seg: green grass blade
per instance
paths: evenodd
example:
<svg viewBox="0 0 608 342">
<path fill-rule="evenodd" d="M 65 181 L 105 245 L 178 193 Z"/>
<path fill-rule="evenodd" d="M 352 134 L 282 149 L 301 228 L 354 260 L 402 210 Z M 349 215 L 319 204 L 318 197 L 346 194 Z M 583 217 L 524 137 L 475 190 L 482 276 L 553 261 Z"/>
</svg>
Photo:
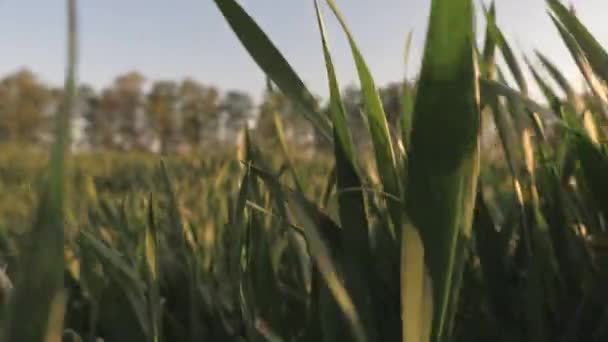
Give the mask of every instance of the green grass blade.
<svg viewBox="0 0 608 342">
<path fill-rule="evenodd" d="M 320 204 L 321 208 L 326 209 L 328 208 L 330 198 L 335 187 L 337 181 L 336 176 L 336 166 L 333 166 L 326 180 L 322 198 L 321 197 L 321 202 Z"/>
<path fill-rule="evenodd" d="M 183 218 L 179 200 L 177 196 L 167 167 L 165 163 L 161 162 L 162 179 L 164 187 L 165 195 L 168 200 L 168 215 L 169 221 L 173 226 L 168 235 L 168 241 L 184 267 L 185 276 L 188 281 L 188 286 L 189 308 L 188 325 L 190 330 L 189 332 L 191 341 L 195 340 L 197 335 L 199 316 L 198 302 L 194 300 L 198 292 L 197 284 L 195 276 L 196 272 L 194 258 L 194 248 L 192 239 L 188 239 L 189 233 L 189 229 Z"/>
<path fill-rule="evenodd" d="M 556 65 L 551 62 L 548 57 L 537 51 L 536 55 L 549 74 L 555 81 L 565 93 L 568 99 L 573 100 L 576 94 L 573 88 L 568 80 L 559 69 Z"/>
<path fill-rule="evenodd" d="M 310 255 L 327 289 L 332 296 L 348 323 L 353 334 L 353 340 L 359 342 L 366 342 L 366 333 L 352 298 L 344 286 L 339 276 L 339 270 L 335 261 L 335 257 L 342 249 L 340 230 L 328 216 L 319 211 L 313 203 L 309 201 L 300 193 L 284 189 L 274 176 L 267 172 L 256 167 L 251 167 L 251 173 L 265 182 L 270 189 L 280 198 L 284 198 L 287 203 L 288 211 L 288 217 L 284 218 L 302 233 L 305 237 Z"/>
<path fill-rule="evenodd" d="M 500 96 L 516 98 L 523 103 L 528 110 L 539 114 L 545 117 L 549 117 L 557 115 L 551 111 L 551 110 L 510 87 L 496 81 L 485 79 L 480 79 L 480 83 L 481 97 L 484 101 L 494 94 Z"/>
<path fill-rule="evenodd" d="M 262 319 L 268 322 L 272 328 L 282 333 L 280 335 L 284 336 L 288 333 L 286 324 L 281 324 L 281 313 L 276 308 L 276 302 L 281 300 L 276 271 L 272 258 L 273 247 L 272 243 L 273 235 L 262 223 L 259 213 L 251 213 L 249 221 L 249 229 L 246 256 L 247 254 L 248 264 L 244 275 L 248 278 L 251 294 L 247 299 L 251 312 L 254 316 L 253 322 Z M 254 200 L 259 202 L 259 198 Z"/>
<path fill-rule="evenodd" d="M 500 28 L 495 27 L 500 49 L 511 72 L 522 94 L 527 96 L 528 92 L 528 88 L 526 80 L 519 63 L 509 43 Z"/>
<path fill-rule="evenodd" d="M 524 208 L 527 221 L 522 225 L 524 230 L 524 240 L 527 250 L 527 257 L 531 266 L 533 275 L 527 281 L 529 299 L 527 311 L 530 335 L 541 341 L 548 333 L 547 327 L 543 320 L 543 307 L 550 307 L 555 304 L 555 279 L 559 279 L 553 248 L 550 238 L 547 224 L 540 206 L 537 183 L 537 156 L 540 152 L 540 137 L 532 134 L 532 123 L 529 116 L 530 112 L 526 110 L 524 104 L 519 98 L 509 97 L 509 103 L 512 115 L 516 118 L 516 128 L 519 133 L 525 166 L 522 179 L 522 190 L 526 204 Z M 541 292 L 546 299 L 544 303 L 539 300 Z"/>
<path fill-rule="evenodd" d="M 170 174 L 165 162 L 161 162 L 162 181 L 163 183 L 164 191 L 169 201 L 168 210 L 169 221 L 173 226 L 169 235 L 168 236 L 169 243 L 173 244 L 172 247 L 180 249 L 176 253 L 185 256 L 188 245 L 186 241 L 186 227 L 183 221 L 178 200 Z"/>
<path fill-rule="evenodd" d="M 450 325 L 448 321 L 449 305 L 458 294 L 457 285 L 452 281 L 459 278 L 453 271 L 461 268 L 456 261 L 462 250 L 461 239 L 467 240 L 470 236 L 479 165 L 479 149 L 480 119 L 476 65 L 474 59 L 473 6 L 470 0 L 434 0 L 431 7 L 431 15 L 426 47 L 415 106 L 407 188 L 407 210 L 414 226 L 418 228 L 426 251 L 427 263 L 432 280 L 434 307 L 431 341 L 442 341 L 450 335 L 447 329 Z"/>
<path fill-rule="evenodd" d="M 240 41 L 258 65 L 272 80 L 288 98 L 301 108 L 303 114 L 319 131 L 327 139 L 331 140 L 331 129 L 328 120 L 318 112 L 316 100 L 280 52 L 258 25 L 235 0 L 215 0 L 215 3 Z"/>
<path fill-rule="evenodd" d="M 411 48 L 413 36 L 413 30 L 410 30 L 407 35 L 406 40 L 404 51 L 404 78 L 406 78 L 407 80 L 408 75 L 410 59 L 411 59 Z"/>
<path fill-rule="evenodd" d="M 318 1 L 315 0 L 315 6 L 318 24 L 322 42 L 330 93 L 330 115 L 334 129 L 334 137 L 339 139 L 335 141 L 336 155 L 336 159 L 342 161 L 343 163 L 337 163 L 338 173 L 340 168 L 344 168 L 344 163 L 347 163 L 354 173 L 356 166 L 356 161 L 354 155 L 354 149 L 352 139 L 348 125 L 344 105 L 342 101 L 335 71 L 327 41 L 325 28 L 319 6 Z M 340 176 L 337 180 L 340 181 Z"/>
<path fill-rule="evenodd" d="M 362 55 L 359 50 L 353 37 L 347 26 L 346 21 L 338 9 L 334 0 L 326 0 L 332 11 L 338 20 L 349 41 L 355 63 L 357 68 L 365 106 L 366 115 L 375 152 L 376 163 L 385 192 L 399 198 L 401 197 L 400 184 L 397 174 L 397 168 L 388 125 L 382 103 L 374 81 L 370 71 Z M 400 206 L 391 201 L 388 203 L 390 210 L 394 226 L 399 228 L 401 220 L 401 213 Z"/>
<path fill-rule="evenodd" d="M 402 109 L 400 121 L 401 137 L 401 141 L 403 149 L 402 153 L 406 156 L 409 149 L 410 139 L 411 139 L 412 121 L 414 102 L 414 94 L 413 90 L 410 85 L 406 82 L 403 83 L 402 98 Z"/>
<path fill-rule="evenodd" d="M 303 191 L 302 183 L 299 176 L 297 171 L 290 156 L 284 132 L 284 127 L 283 122 L 278 112 L 274 110 L 273 115 L 273 121 L 279 144 L 282 153 L 284 157 L 297 189 L 300 191 Z"/>
<path fill-rule="evenodd" d="M 495 91 L 485 91 L 482 86 L 481 97 L 481 101 L 484 108 L 489 108 L 491 112 L 500 140 L 509 169 L 512 176 L 515 188 L 517 188 L 519 181 L 519 161 L 515 143 L 516 139 L 514 133 L 513 124 L 504 107 L 504 105 L 499 99 L 499 94 Z M 485 79 L 490 80 L 493 84 L 500 85 L 504 84 L 504 78 L 500 70 L 496 64 L 496 57 L 497 47 L 500 43 L 500 38 L 497 33 L 495 4 L 493 1 L 489 10 L 484 8 L 487 25 L 483 53 L 482 74 Z M 497 78 L 500 81 L 496 82 Z"/>
<path fill-rule="evenodd" d="M 598 97 L 604 104 L 608 99 L 608 94 L 604 86 L 593 71 L 592 65 L 579 44 L 570 32 L 551 14 L 551 18 L 561 37 L 584 77 L 592 91 L 594 95 Z"/>
<path fill-rule="evenodd" d="M 149 336 L 150 332 L 150 324 L 148 312 L 144 295 L 146 287 L 144 281 L 140 279 L 135 269 L 125 261 L 121 255 L 91 234 L 83 231 L 81 234 L 81 241 L 83 248 L 91 250 L 99 261 L 103 266 L 104 271 L 111 283 L 118 287 L 118 290 L 122 292 L 129 302 L 129 304 L 137 320 L 142 336 Z M 137 330 L 134 326 L 133 331 Z"/>
<path fill-rule="evenodd" d="M 357 171 L 352 141 L 346 117 L 346 112 L 342 99 L 326 37 L 326 32 L 318 2 L 315 1 L 316 14 L 322 42 L 330 90 L 330 114 L 333 124 L 334 132 L 337 185 L 340 219 L 342 227 L 342 236 L 343 252 L 341 256 L 341 263 L 343 267 L 346 288 L 353 297 L 355 307 L 365 326 L 367 341 L 377 341 L 373 303 L 370 295 L 371 263 L 371 253 L 365 204 L 362 192 L 346 192 L 342 190 L 362 187 Z M 341 336 L 326 336 L 327 341 L 336 340 Z M 346 334 L 343 338 L 350 338 Z"/>
<path fill-rule="evenodd" d="M 505 231 L 500 232 L 497 230 L 481 191 L 477 194 L 477 204 L 475 210 L 474 226 L 475 238 L 475 247 L 480 260 L 481 271 L 484 281 L 484 285 L 488 290 L 488 295 L 494 314 L 497 319 L 501 319 L 509 310 L 510 304 L 504 292 L 504 285 L 508 280 L 509 275 L 506 263 L 509 257 L 506 252 L 508 251 L 508 238 L 505 238 Z"/>
<path fill-rule="evenodd" d="M 417 229 L 410 224 L 405 224 L 404 230 L 402 235 L 401 266 L 401 310 L 403 342 L 425 342 L 429 341 L 431 326 L 429 322 L 433 319 L 425 312 L 430 302 L 430 309 L 432 312 L 432 293 L 425 290 L 425 283 L 427 275 L 426 271 L 424 247 L 421 238 Z"/>
<path fill-rule="evenodd" d="M 161 342 L 161 337 L 160 329 L 162 314 L 161 306 L 159 266 L 158 262 L 159 258 L 158 254 L 159 236 L 155 217 L 153 197 L 150 195 L 148 206 L 148 223 L 145 232 L 145 258 L 147 269 L 147 279 L 149 294 L 148 303 L 151 326 L 150 342 Z"/>
<path fill-rule="evenodd" d="M 364 326 L 356 309 L 352 297 L 343 285 L 340 279 L 335 265 L 331 257 L 330 251 L 321 236 L 318 232 L 327 229 L 316 225 L 318 221 L 314 219 L 315 215 L 301 195 L 292 192 L 288 194 L 288 204 L 290 212 L 300 227 L 304 230 L 311 256 L 314 260 L 315 264 L 325 283 L 351 327 L 354 341 L 362 342 L 367 340 Z"/>
<path fill-rule="evenodd" d="M 538 85 L 541 91 L 545 97 L 548 103 L 556 114 L 560 114 L 561 100 L 553 90 L 549 84 L 545 81 L 533 65 L 526 59 L 526 62 L 531 73 L 534 79 Z"/>
<path fill-rule="evenodd" d="M 497 45 L 496 24 L 496 15 L 495 4 L 493 0 L 489 10 L 486 11 L 486 26 L 485 39 L 482 57 L 483 66 L 482 71 L 483 78 L 494 80 L 496 75 L 496 49 Z"/>
<path fill-rule="evenodd" d="M 251 192 L 250 187 L 251 178 L 250 173 L 250 168 L 248 167 L 241 181 L 234 209 L 230 218 L 227 231 L 228 235 L 226 238 L 232 242 L 228 252 L 227 261 L 229 265 L 229 274 L 233 281 L 238 281 L 240 278 L 240 268 L 241 250 L 244 242 L 244 233 L 242 227 L 246 226 L 246 205 L 249 194 Z"/>
<path fill-rule="evenodd" d="M 578 43 L 585 54 L 593 70 L 606 82 L 608 82 L 608 54 L 598 41 L 580 21 L 576 16 L 557 0 L 547 0 L 549 6 L 561 23 L 574 38 Z"/>
<path fill-rule="evenodd" d="M 248 160 L 246 172 L 241 181 L 238 194 L 236 200 L 234 210 L 231 215 L 225 234 L 225 239 L 230 242 L 226 247 L 226 254 L 225 261 L 228 265 L 228 279 L 232 282 L 231 289 L 231 294 L 239 299 L 240 309 L 240 314 L 245 326 L 245 333 L 248 338 L 252 339 L 256 334 L 254 326 L 255 318 L 255 314 L 252 309 L 251 296 L 252 291 L 249 277 L 246 271 L 243 267 L 243 255 L 248 252 L 250 240 L 251 222 L 247 213 L 247 201 L 248 197 L 253 195 L 250 160 Z M 249 146 L 249 139 L 245 141 Z M 251 148 L 247 145 L 247 149 Z"/>
<path fill-rule="evenodd" d="M 409 143 L 411 134 L 414 99 L 413 89 L 408 80 L 409 65 L 411 57 L 411 47 L 413 35 L 413 31 L 409 31 L 406 39 L 406 43 L 404 53 L 404 74 L 401 104 L 402 110 L 400 119 L 401 141 L 404 157 L 407 155 L 407 151 L 409 147 Z"/>
<path fill-rule="evenodd" d="M 581 134 L 577 134 L 574 140 L 574 143 L 578 151 L 578 155 L 584 175 L 591 191 L 594 199 L 598 206 L 605 216 L 608 216 L 608 178 L 605 176 L 608 175 L 608 156 L 603 150 L 592 142 L 590 138 Z"/>
<path fill-rule="evenodd" d="M 56 121 L 55 140 L 51 148 L 48 170 L 48 179 L 43 187 L 32 227 L 25 237 L 22 247 L 23 254 L 20 263 L 21 272 L 16 283 L 16 288 L 9 304 L 8 320 L 5 322 L 4 341 L 36 342 L 45 341 L 60 341 L 62 334 L 65 303 L 63 278 L 64 270 L 64 221 L 66 160 L 69 152 L 70 138 L 69 122 L 75 107 L 76 95 L 77 39 L 77 9 L 75 0 L 68 0 L 67 5 L 68 31 L 67 66 L 65 85 L 65 96 L 63 105 L 55 116 Z"/>
<path fill-rule="evenodd" d="M 401 141 L 404 155 L 406 155 L 408 150 L 411 133 L 413 108 L 414 104 L 414 97 L 413 90 L 407 79 L 408 75 L 408 69 L 410 58 L 412 37 L 414 31 L 410 31 L 406 39 L 406 44 L 404 56 L 404 70 L 405 68 L 401 102 L 402 110 L 400 119 Z"/>
<path fill-rule="evenodd" d="M 517 139 L 511 118 L 508 113 L 503 102 L 499 98 L 499 93 L 493 90 L 489 91 L 482 87 L 482 102 L 485 108 L 489 108 L 493 116 L 493 120 L 495 124 L 509 170 L 511 174 L 514 191 L 516 192 L 519 205 L 523 205 L 522 201 L 520 181 L 521 159 L 517 143 Z M 490 10 L 486 11 L 486 18 L 487 24 L 483 58 L 484 76 L 489 82 L 498 86 L 504 86 L 504 78 L 496 64 L 496 47 L 500 42 L 500 37 L 497 33 L 495 7 L 493 2 Z M 494 82 L 497 78 L 500 82 Z M 518 93 L 514 91 L 510 93 Z"/>
</svg>

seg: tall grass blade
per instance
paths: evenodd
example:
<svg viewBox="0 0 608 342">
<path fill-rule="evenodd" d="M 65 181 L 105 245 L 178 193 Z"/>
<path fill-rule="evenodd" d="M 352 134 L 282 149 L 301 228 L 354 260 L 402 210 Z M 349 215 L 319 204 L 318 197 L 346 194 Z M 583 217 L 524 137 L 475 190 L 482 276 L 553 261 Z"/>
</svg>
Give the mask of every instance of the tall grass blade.
<svg viewBox="0 0 608 342">
<path fill-rule="evenodd" d="M 415 96 L 413 90 L 407 82 L 404 82 L 403 84 L 401 106 L 402 104 L 402 110 L 400 120 L 401 137 L 402 151 L 404 157 L 407 157 L 411 137 L 412 123 L 413 110 L 414 106 L 414 98 Z"/>
<path fill-rule="evenodd" d="M 328 207 L 330 198 L 337 182 L 336 175 L 337 169 L 336 171 L 336 166 L 333 166 L 326 180 L 322 198 L 321 199 L 321 208 L 325 209 Z"/>
<path fill-rule="evenodd" d="M 572 35 L 579 45 L 589 61 L 590 64 L 595 73 L 602 78 L 604 82 L 608 82 L 608 53 L 597 40 L 572 12 L 567 9 L 559 0 L 547 0 L 549 6 L 566 30 Z"/>
<path fill-rule="evenodd" d="M 560 99 L 551 87 L 542 77 L 539 73 L 534 67 L 529 60 L 525 59 L 532 76 L 536 82 L 548 103 L 556 114 L 560 114 L 561 113 L 560 109 L 561 103 Z"/>
<path fill-rule="evenodd" d="M 429 341 L 431 327 L 432 315 L 426 314 L 430 302 L 430 309 L 432 312 L 432 292 L 425 290 L 425 283 L 428 276 L 426 272 L 424 247 L 418 230 L 410 224 L 406 224 L 403 230 L 402 238 L 401 271 L 401 313 L 403 342 L 424 342 Z"/>
<path fill-rule="evenodd" d="M 286 200 L 289 216 L 285 218 L 290 224 L 304 235 L 310 255 L 324 284 L 346 319 L 352 332 L 352 340 L 359 342 L 366 342 L 366 333 L 352 298 L 342 283 L 339 274 L 339 267 L 334 260 L 343 247 L 341 241 L 340 228 L 335 225 L 331 219 L 319 211 L 313 203 L 309 201 L 300 193 L 283 188 L 273 175 L 256 167 L 251 167 L 252 174 L 261 179 L 282 198 Z"/>
<path fill-rule="evenodd" d="M 148 208 L 148 222 L 145 233 L 145 249 L 147 272 L 147 285 L 149 293 L 148 303 L 151 326 L 150 342 L 161 342 L 161 334 L 160 327 L 161 325 L 162 313 L 160 291 L 160 285 L 159 266 L 158 261 L 159 257 L 158 253 L 159 237 L 155 216 L 153 198 L 151 194 L 149 199 Z"/>
<path fill-rule="evenodd" d="M 75 106 L 76 94 L 77 40 L 77 11 L 76 0 L 67 0 L 67 9 L 68 26 L 67 67 L 65 85 L 65 95 L 63 106 L 55 116 L 55 140 L 51 148 L 48 170 L 48 179 L 41 192 L 39 205 L 31 229 L 26 235 L 22 247 L 23 254 L 20 263 L 21 272 L 17 281 L 14 295 L 9 304 L 9 311 L 5 329 L 4 341 L 38 342 L 45 341 L 60 342 L 62 332 L 64 308 L 65 303 L 63 278 L 64 270 L 64 218 L 66 161 L 70 144 L 69 121 Z"/>
<path fill-rule="evenodd" d="M 402 110 L 400 120 L 401 138 L 401 142 L 403 150 L 403 154 L 407 156 L 407 151 L 409 146 L 412 124 L 412 118 L 414 102 L 414 95 L 411 87 L 408 81 L 408 70 L 410 59 L 413 31 L 410 31 L 406 39 L 406 44 L 404 56 L 404 75 L 401 104 Z"/>
<path fill-rule="evenodd" d="M 509 169 L 513 178 L 514 187 L 517 188 L 519 181 L 519 160 L 517 156 L 514 133 L 513 135 L 512 123 L 507 114 L 497 92 L 491 91 L 483 91 L 482 87 L 482 100 L 483 108 L 489 108 L 493 116 L 493 120 L 495 124 Z M 501 79 L 498 68 L 496 64 L 496 55 L 499 38 L 497 34 L 495 4 L 493 1 L 489 9 L 485 10 L 487 27 L 486 28 L 482 65 L 482 74 L 484 78 L 493 82 L 497 79 Z M 497 81 L 496 84 L 502 84 Z"/>
<path fill-rule="evenodd" d="M 411 50 L 413 35 L 413 30 L 410 30 L 407 35 L 406 40 L 404 51 L 404 78 L 407 79 L 408 75 L 410 59 L 411 59 Z"/>
<path fill-rule="evenodd" d="M 162 179 L 165 195 L 168 200 L 168 215 L 169 221 L 172 227 L 168 235 L 168 241 L 170 245 L 174 250 L 183 267 L 182 271 L 188 281 L 188 292 L 187 296 L 189 305 L 188 324 L 189 328 L 190 340 L 195 341 L 198 335 L 199 321 L 199 311 L 198 303 L 195 299 L 199 291 L 196 276 L 195 260 L 192 256 L 194 255 L 195 243 L 189 236 L 191 236 L 187 225 L 183 218 L 178 197 L 177 197 L 172 180 L 165 162 L 161 162 Z"/>
<path fill-rule="evenodd" d="M 150 323 L 146 299 L 144 295 L 146 287 L 144 281 L 140 278 L 135 269 L 124 260 L 124 257 L 119 254 L 113 249 L 90 233 L 83 231 L 80 236 L 81 240 L 81 246 L 92 251 L 95 256 L 103 267 L 104 273 L 112 285 L 118 287 L 116 290 L 121 291 L 128 301 L 130 309 L 135 317 L 138 326 L 130 329 L 129 334 L 133 334 L 137 336 L 150 336 Z"/>
<path fill-rule="evenodd" d="M 573 87 L 565 76 L 554 63 L 550 61 L 545 55 L 538 51 L 536 51 L 536 55 L 549 74 L 555 81 L 560 87 L 566 95 L 569 100 L 574 101 L 576 94 Z"/>
<path fill-rule="evenodd" d="M 496 79 L 496 49 L 497 45 L 496 22 L 496 15 L 495 4 L 493 0 L 489 9 L 485 11 L 486 21 L 486 25 L 485 40 L 482 55 L 482 67 L 481 73 L 484 78 L 492 80 Z"/>
<path fill-rule="evenodd" d="M 574 139 L 574 143 L 577 149 L 583 173 L 589 186 L 596 204 L 605 216 L 608 217 L 608 179 L 606 176 L 608 173 L 608 155 L 588 137 L 581 134 L 577 134 Z"/>
<path fill-rule="evenodd" d="M 285 136 L 284 129 L 283 121 L 277 111 L 273 111 L 273 121 L 279 144 L 282 153 L 284 157 L 297 189 L 300 191 L 303 191 L 302 182 L 290 156 Z"/>
<path fill-rule="evenodd" d="M 357 310 L 365 327 L 368 342 L 377 340 L 373 304 L 370 297 L 371 261 L 371 254 L 367 220 L 364 199 L 361 192 L 346 192 L 342 190 L 362 187 L 357 171 L 352 140 L 346 118 L 346 112 L 342 99 L 327 41 L 325 28 L 318 2 L 315 0 L 315 6 L 318 24 L 321 36 L 330 90 L 330 114 L 334 129 L 334 153 L 336 161 L 336 170 L 340 220 L 342 227 L 342 236 L 343 252 L 341 256 L 341 264 L 343 265 L 346 288 L 352 296 Z M 336 340 L 341 336 L 326 336 L 327 341 Z M 347 334 L 341 338 L 349 338 Z"/>
<path fill-rule="evenodd" d="M 484 101 L 489 98 L 490 95 L 494 94 L 500 96 L 516 98 L 523 103 L 523 104 L 529 111 L 537 113 L 545 117 L 549 117 L 557 115 L 550 109 L 533 100 L 514 89 L 497 81 L 486 79 L 480 79 L 480 83 L 481 97 Z"/>
<path fill-rule="evenodd" d="M 355 41 L 353 36 L 347 26 L 345 19 L 338 9 L 334 0 L 326 0 L 340 24 L 348 39 L 356 66 L 363 94 L 366 116 L 370 131 L 375 152 L 376 163 L 382 184 L 385 192 L 399 198 L 401 197 L 400 183 L 397 174 L 397 167 L 391 138 L 386 117 L 381 100 L 371 73 Z M 388 203 L 394 227 L 400 227 L 401 217 L 401 213 L 400 206 L 393 202 Z"/>
<path fill-rule="evenodd" d="M 604 105 L 608 100 L 608 94 L 605 87 L 595 74 L 588 58 L 574 36 L 559 22 L 557 18 L 551 15 L 551 18 L 565 44 L 588 84 L 594 95 L 600 99 Z"/>
<path fill-rule="evenodd" d="M 498 45 L 513 76 L 520 90 L 523 95 L 527 96 L 528 92 L 528 88 L 526 80 L 521 67 L 510 45 L 502 31 L 495 25 L 495 31 L 499 45 Z"/>
<path fill-rule="evenodd" d="M 480 114 L 476 64 L 474 60 L 473 6 L 470 0 L 433 0 L 432 5 L 429 29 L 415 107 L 408 175 L 406 207 L 413 224 L 419 231 L 424 245 L 426 260 L 432 281 L 434 307 L 431 341 L 442 341 L 450 335 L 448 315 L 451 311 L 449 305 L 458 295 L 458 276 L 454 271 L 461 268 L 459 259 L 470 236 L 479 165 Z"/>
<path fill-rule="evenodd" d="M 327 287 L 350 325 L 354 341 L 360 342 L 367 341 L 366 336 L 365 328 L 355 307 L 352 297 L 343 285 L 340 279 L 335 265 L 331 258 L 330 253 L 325 243 L 317 231 L 326 229 L 321 227 L 317 227 L 314 218 L 314 214 L 308 206 L 303 201 L 304 199 L 298 193 L 288 193 L 288 203 L 290 212 L 298 223 L 304 230 L 311 255 Z"/>
</svg>

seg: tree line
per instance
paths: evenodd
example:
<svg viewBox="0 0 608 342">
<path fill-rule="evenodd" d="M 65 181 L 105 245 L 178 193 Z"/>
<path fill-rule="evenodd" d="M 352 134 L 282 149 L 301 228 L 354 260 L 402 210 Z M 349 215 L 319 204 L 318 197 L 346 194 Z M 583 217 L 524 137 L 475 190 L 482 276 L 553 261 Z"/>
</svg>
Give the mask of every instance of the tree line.
<svg viewBox="0 0 608 342">
<path fill-rule="evenodd" d="M 281 93 L 268 87 L 260 103 L 256 104 L 250 94 L 233 90 L 222 92 L 216 87 L 188 78 L 180 81 L 158 80 L 150 82 L 139 72 L 133 71 L 117 76 L 111 85 L 99 90 L 85 84 L 79 86 L 76 116 L 72 118 L 73 146 L 79 150 L 103 150 L 142 151 L 168 153 L 195 151 L 207 146 L 222 145 L 235 145 L 244 127 L 249 127 L 263 144 L 276 145 L 275 113 L 282 122 L 286 139 L 289 143 L 311 148 L 319 148 L 322 142 L 313 129 Z M 31 70 L 23 69 L 6 76 L 0 80 L 0 142 L 35 144 L 47 144 L 51 138 L 52 115 L 60 109 L 63 90 L 42 83 Z M 344 100 L 356 141 L 364 141 L 366 133 L 361 105 L 361 93 L 355 86 L 349 86 L 343 92 Z M 380 92 L 389 121 L 396 124 L 401 108 L 401 84 L 394 83 L 382 88 Z"/>
</svg>

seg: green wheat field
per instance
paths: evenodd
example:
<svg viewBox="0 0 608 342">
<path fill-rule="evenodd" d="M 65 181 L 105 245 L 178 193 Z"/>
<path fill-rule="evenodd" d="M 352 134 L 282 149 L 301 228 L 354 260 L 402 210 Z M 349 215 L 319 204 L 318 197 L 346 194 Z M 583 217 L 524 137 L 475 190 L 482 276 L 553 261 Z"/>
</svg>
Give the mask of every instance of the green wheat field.
<svg viewBox="0 0 608 342">
<path fill-rule="evenodd" d="M 264 135 L 243 128 L 240 142 L 232 148 L 179 155 L 106 152 L 70 153 L 70 120 L 77 108 L 78 30 L 76 0 L 68 0 L 68 64 L 62 102 L 52 120 L 54 132 L 47 151 L 2 144 L 0 154 L 0 259 L 5 268 L 0 281 L 0 334 L 3 342 L 43 342 L 320 341 L 329 342 L 608 341 L 608 53 L 569 7 L 556 0 L 546 0 L 547 13 L 586 83 L 582 93 L 543 52 L 519 58 L 497 25 L 495 5 L 478 6 L 471 0 L 432 0 L 422 64 L 414 80 L 404 80 L 395 90 L 396 106 L 389 111 L 349 27 L 334 0 L 315 0 L 316 19 L 322 50 L 314 52 L 325 58 L 329 103 L 322 107 L 271 40 L 235 0 L 213 0 L 246 52 L 266 74 L 269 94 L 282 95 L 314 131 L 321 148 L 311 156 L 303 156 L 290 143 L 279 112 L 269 106 L 270 126 Z M 337 79 L 324 21 L 336 20 L 350 45 L 360 87 L 363 143 L 354 139 L 352 120 Z M 474 27 L 478 15 L 485 16 L 485 27 Z M 538 98 L 529 95 L 531 87 L 540 89 Z"/>
</svg>

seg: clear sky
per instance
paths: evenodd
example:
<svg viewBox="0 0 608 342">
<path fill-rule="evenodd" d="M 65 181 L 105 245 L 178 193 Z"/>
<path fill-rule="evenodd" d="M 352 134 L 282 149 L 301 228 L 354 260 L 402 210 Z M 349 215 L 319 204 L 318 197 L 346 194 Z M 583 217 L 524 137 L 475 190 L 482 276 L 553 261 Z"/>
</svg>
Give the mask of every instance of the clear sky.
<svg viewBox="0 0 608 342">
<path fill-rule="evenodd" d="M 207 84 L 214 84 L 223 90 L 238 89 L 249 91 L 257 97 L 263 89 L 264 77 L 230 30 L 212 0 L 80 0 L 81 45 L 80 79 L 98 88 L 108 85 L 117 74 L 131 70 L 138 70 L 151 79 L 178 79 L 189 76 Z M 0 75 L 27 66 L 48 83 L 61 84 L 65 67 L 65 6 L 62 0 L 0 0 L 0 40 L 1 52 Z M 429 0 L 338 0 L 339 4 L 379 84 L 399 80 L 403 74 L 403 53 L 405 36 L 409 30 L 414 30 L 413 69 L 418 67 L 429 9 Z M 299 74 L 315 93 L 326 98 L 325 72 L 315 20 L 312 0 L 242 0 L 243 4 L 276 43 Z M 559 64 L 572 80 L 580 79 L 574 65 L 551 23 L 543 0 L 497 0 L 498 21 L 518 51 L 528 52 L 537 47 Z M 608 0 L 575 0 L 577 13 L 604 45 L 608 45 L 608 25 L 604 22 L 608 11 Z M 326 9 L 332 48 L 342 86 L 355 82 L 356 73 L 344 38 Z"/>
</svg>

